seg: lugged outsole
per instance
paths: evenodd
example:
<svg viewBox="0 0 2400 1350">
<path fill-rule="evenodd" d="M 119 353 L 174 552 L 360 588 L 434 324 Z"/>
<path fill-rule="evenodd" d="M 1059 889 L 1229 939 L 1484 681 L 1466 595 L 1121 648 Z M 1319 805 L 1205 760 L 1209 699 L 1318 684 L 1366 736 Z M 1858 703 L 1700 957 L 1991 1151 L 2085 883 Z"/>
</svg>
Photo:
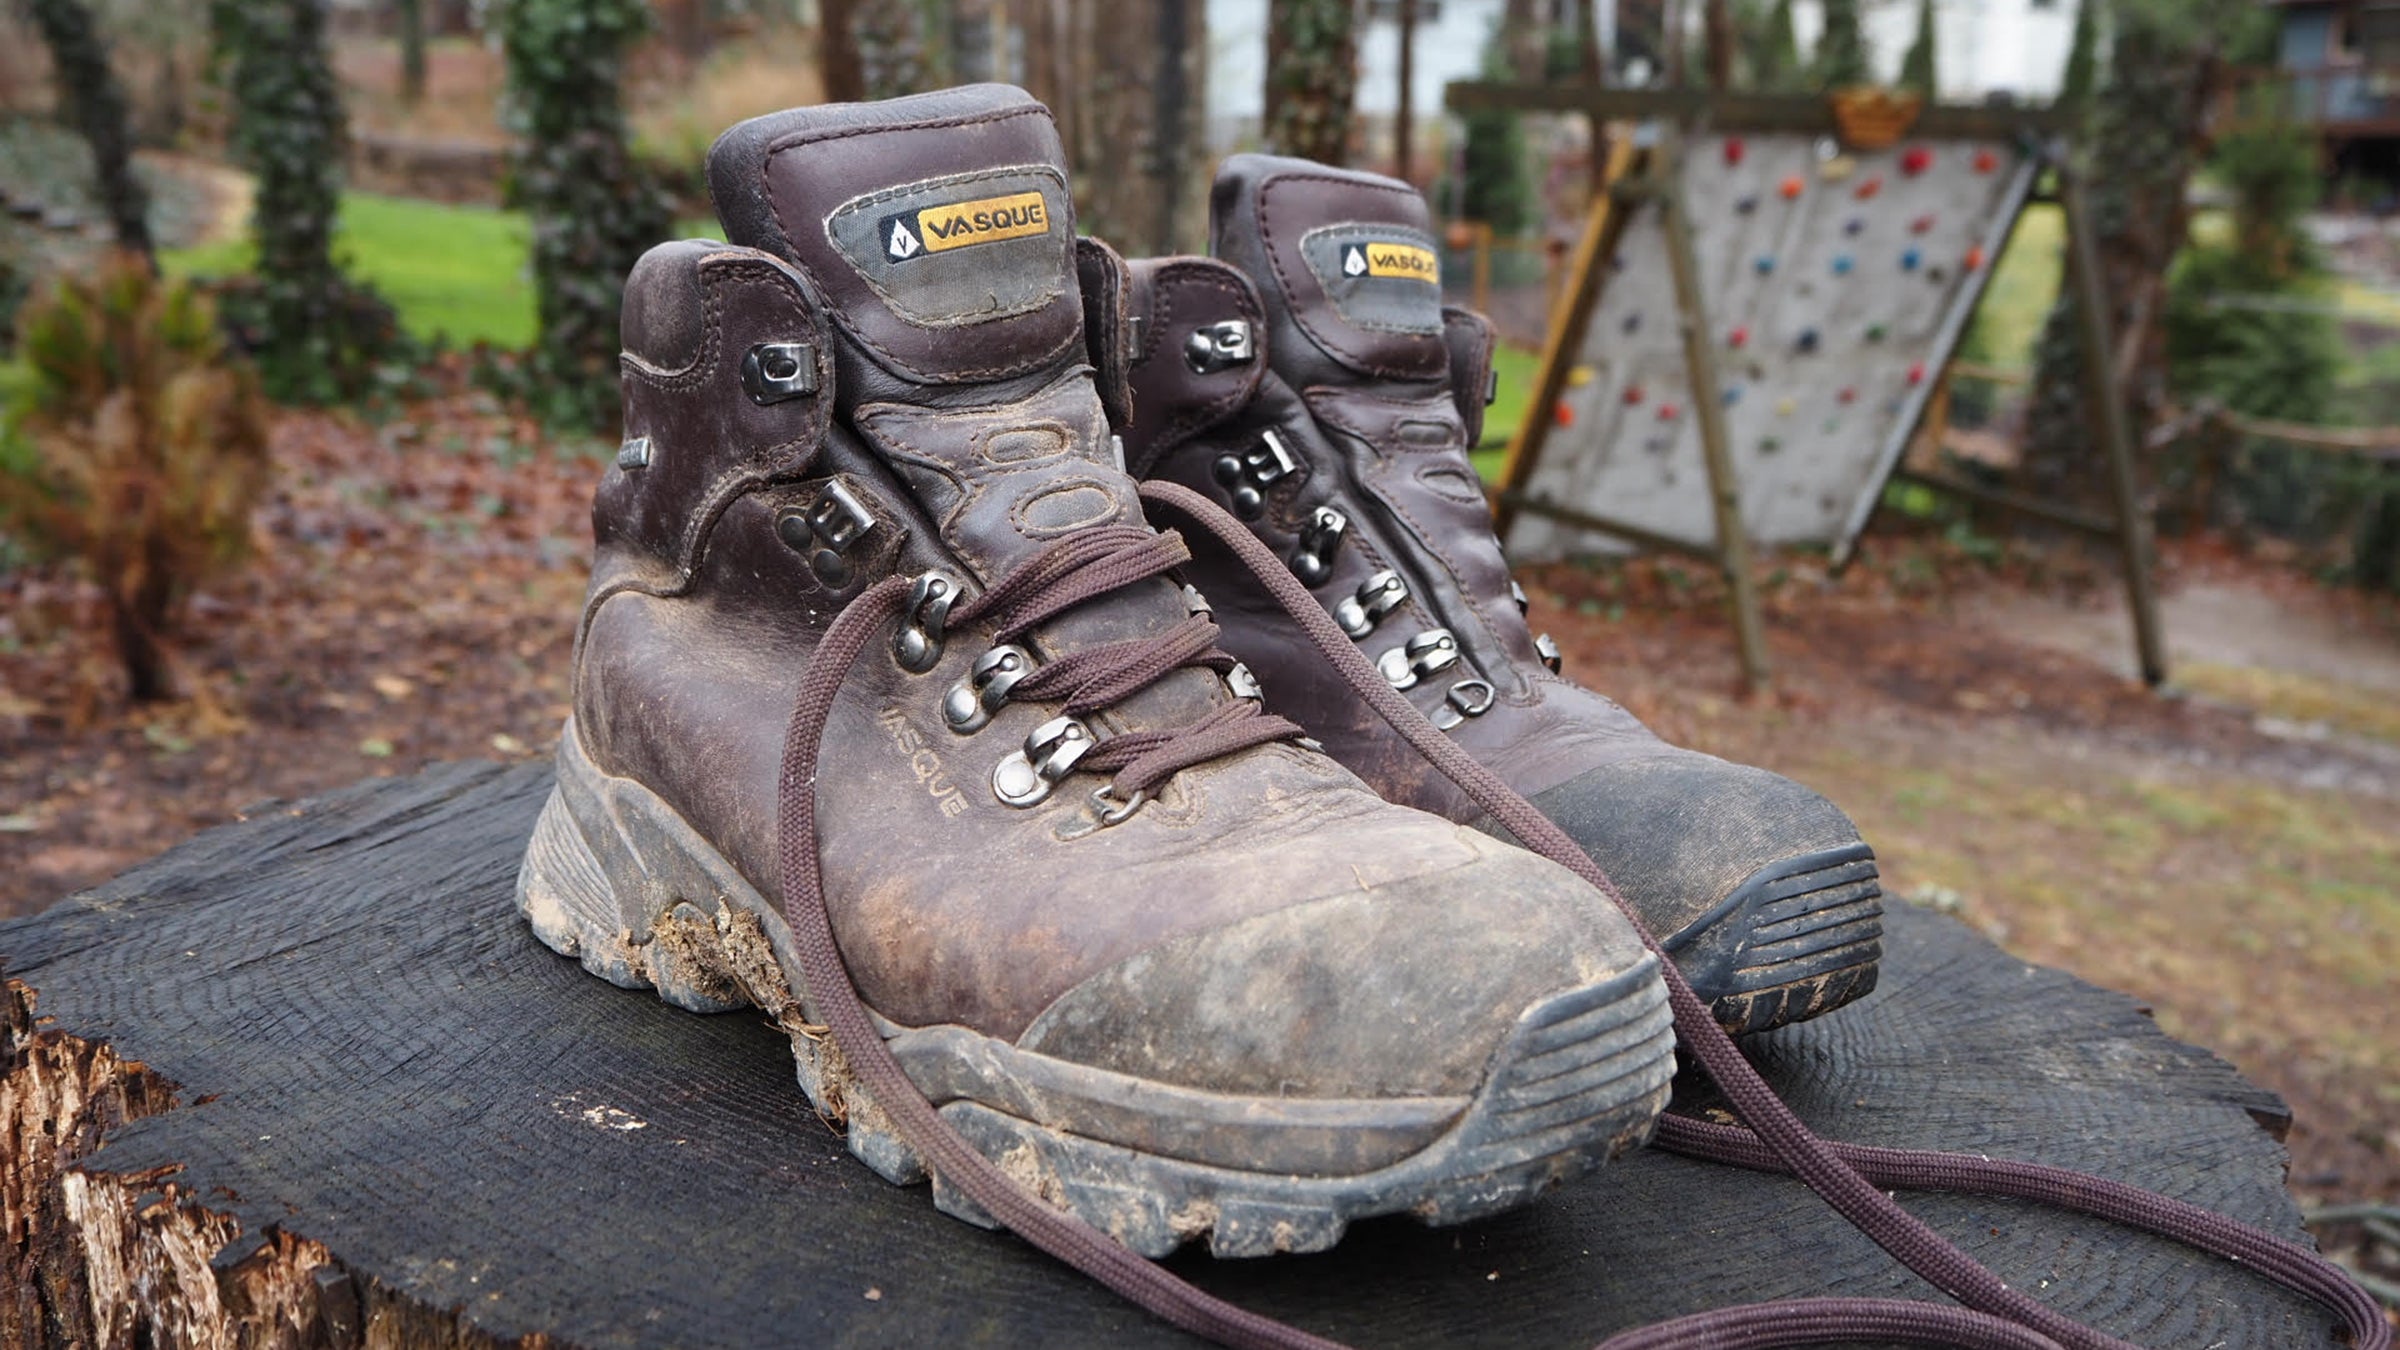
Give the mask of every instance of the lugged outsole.
<svg viewBox="0 0 2400 1350">
<path fill-rule="evenodd" d="M 1263 1172 L 1147 1152 L 967 1099 L 944 1101 L 938 1110 L 952 1127 L 1028 1188 L 1147 1256 L 1166 1256 L 1185 1242 L 1204 1239 L 1219 1257 L 1317 1251 L 1333 1246 L 1355 1219 L 1404 1211 L 1433 1226 L 1458 1223 L 1523 1205 L 1541 1192 L 1648 1139 L 1675 1068 L 1670 1015 L 1653 961 L 1645 961 L 1600 983 L 1548 997 L 1522 1013 L 1497 1052 L 1481 1089 L 1425 1146 L 1372 1171 L 1331 1176 Z M 631 781 L 604 776 L 583 756 L 572 722 L 562 737 L 559 784 L 538 819 L 519 877 L 517 904 L 542 942 L 617 985 L 654 988 L 665 1002 L 700 1012 L 760 1007 L 790 1036 L 799 1084 L 827 1123 L 844 1131 L 852 1154 L 896 1185 L 926 1179 L 922 1162 L 863 1090 L 810 1012 L 781 915 L 661 801 Z M 904 1062 L 964 1039 L 959 1028 L 936 1036 L 884 1024 Z M 936 1176 L 933 1199 L 945 1213 L 989 1227 L 989 1217 Z M 1257 1098 L 1256 1113 L 1270 1119 L 1282 1103 Z"/>
<path fill-rule="evenodd" d="M 1732 1035 L 1750 1034 L 1817 1017 L 1864 996 L 1875 987 L 1881 953 L 1880 886 L 1871 848 L 1856 842 L 1781 858 L 1751 874 L 1706 916 L 1664 944 L 1695 988 L 1710 1000 L 1712 1015 Z"/>
</svg>

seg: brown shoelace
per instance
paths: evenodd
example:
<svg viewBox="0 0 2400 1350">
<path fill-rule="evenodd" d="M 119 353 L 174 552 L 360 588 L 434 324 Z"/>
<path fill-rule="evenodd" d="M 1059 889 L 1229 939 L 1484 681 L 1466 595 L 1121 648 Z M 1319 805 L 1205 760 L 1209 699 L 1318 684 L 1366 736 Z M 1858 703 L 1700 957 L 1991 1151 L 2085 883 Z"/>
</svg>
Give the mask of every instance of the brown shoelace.
<svg viewBox="0 0 2400 1350">
<path fill-rule="evenodd" d="M 1894 1257 L 1965 1306 L 1878 1299 L 1806 1299 L 1720 1309 L 1621 1334 L 1605 1344 L 1613 1350 L 1790 1346 L 1863 1339 L 1999 1350 L 2124 1347 L 2014 1290 L 1884 1194 L 1883 1185 L 2019 1196 L 2158 1233 L 2257 1268 L 2339 1313 L 2356 1350 L 2390 1350 L 2392 1333 L 2373 1300 L 2338 1268 L 2306 1248 L 2207 1211 L 2111 1181 L 2059 1169 L 1926 1151 L 1869 1149 L 1820 1141 L 1777 1099 L 1645 931 L 1665 975 L 1679 1038 L 1724 1093 L 1747 1130 L 1662 1118 L 1660 1143 L 1693 1156 L 1797 1175 Z M 812 1001 L 854 1074 L 932 1171 L 1029 1242 L 1174 1325 L 1230 1346 L 1326 1349 L 1334 1343 L 1208 1295 L 1016 1184 L 943 1122 L 894 1059 L 860 1001 L 833 938 L 817 857 L 814 799 L 819 742 L 839 687 L 866 644 L 901 612 L 907 583 L 895 577 L 869 588 L 838 615 L 804 672 L 785 741 L 780 790 L 781 899 Z M 1388 687 L 1289 572 L 1247 529 L 1197 494 L 1169 484 L 1142 484 L 1142 498 L 1191 520 L 1236 554 L 1379 716 L 1530 849 L 1570 868 L 1624 909 L 1623 897 L 1588 855 Z M 1072 535 L 952 614 L 959 624 L 989 617 L 1006 632 L 1019 632 L 1076 604 L 1173 566 L 1185 555 L 1181 541 L 1128 526 Z M 1181 730 L 1103 740 L 1077 767 L 1118 768 L 1120 792 L 1140 791 L 1184 766 L 1299 732 L 1289 723 L 1240 703 Z M 1117 660 L 1086 659 L 1044 688 L 1086 701 L 1123 683 L 1123 669 L 1191 644 L 1171 631 L 1120 649 Z M 1213 651 L 1213 644 L 1184 661 L 1207 664 Z"/>
</svg>

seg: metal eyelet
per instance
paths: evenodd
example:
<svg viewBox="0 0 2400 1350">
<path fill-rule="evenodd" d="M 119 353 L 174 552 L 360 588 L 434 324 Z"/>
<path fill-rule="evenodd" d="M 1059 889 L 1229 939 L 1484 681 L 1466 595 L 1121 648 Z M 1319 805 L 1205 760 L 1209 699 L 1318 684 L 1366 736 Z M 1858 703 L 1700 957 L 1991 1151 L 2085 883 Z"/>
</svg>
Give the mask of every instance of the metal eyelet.
<svg viewBox="0 0 2400 1350">
<path fill-rule="evenodd" d="M 1557 644 L 1549 634 L 1544 633 L 1534 637 L 1533 644 L 1536 653 L 1544 666 L 1553 674 L 1561 673 L 1563 659 Z"/>
<path fill-rule="evenodd" d="M 959 592 L 958 583 L 943 574 L 929 571 L 919 576 L 913 583 L 899 630 L 894 639 L 895 658 L 901 668 L 912 673 L 922 673 L 931 669 L 939 660 L 943 651 L 947 615 Z"/>
<path fill-rule="evenodd" d="M 627 471 L 647 467 L 651 462 L 653 450 L 651 438 L 646 435 L 623 438 L 615 460 L 618 469 Z"/>
<path fill-rule="evenodd" d="M 1036 665 L 1028 650 L 1013 644 L 1001 644 L 986 651 L 972 663 L 968 675 L 952 686 L 943 699 L 942 714 L 952 732 L 969 735 L 987 725 L 1006 702 L 1009 689 L 1032 673 Z"/>
<path fill-rule="evenodd" d="M 1212 476 L 1219 485 L 1227 490 L 1231 509 L 1238 517 L 1246 520 L 1255 519 L 1264 514 L 1266 489 L 1299 470 L 1299 462 L 1275 431 L 1262 432 L 1260 446 L 1245 453 L 1221 455 L 1212 465 Z"/>
<path fill-rule="evenodd" d="M 776 524 L 778 536 L 787 546 L 808 556 L 813 574 L 830 590 L 848 585 L 854 573 L 846 554 L 876 523 L 875 518 L 840 481 L 828 481 L 819 496 L 804 509 L 788 511 L 778 517 Z"/>
<path fill-rule="evenodd" d="M 1478 677 L 1470 677 L 1454 683 L 1445 695 L 1444 701 L 1433 713 L 1431 720 L 1438 729 L 1449 731 L 1461 725 L 1469 718 L 1481 716 L 1490 709 L 1496 699 L 1496 691 L 1490 683 Z"/>
<path fill-rule="evenodd" d="M 1395 570 L 1385 569 L 1375 573 L 1358 586 L 1353 596 L 1337 603 L 1332 615 L 1344 633 L 1354 639 L 1366 638 L 1381 620 L 1409 598 L 1407 587 Z"/>
<path fill-rule="evenodd" d="M 1184 354 L 1187 365 L 1196 374 L 1210 374 L 1239 365 L 1249 364 L 1255 356 L 1251 325 L 1245 320 L 1226 320 L 1196 328 L 1185 341 Z"/>
<path fill-rule="evenodd" d="M 1298 546 L 1290 561 L 1292 572 L 1306 585 L 1312 587 L 1322 584 L 1331 574 L 1333 556 L 1346 534 L 1349 522 L 1344 514 L 1332 507 L 1319 507 L 1314 512 L 1308 525 L 1303 529 Z"/>
<path fill-rule="evenodd" d="M 1387 650 L 1377 660 L 1377 670 L 1395 690 L 1405 690 L 1413 687 L 1425 678 L 1456 663 L 1461 656 L 1454 636 L 1447 628 L 1435 628 L 1416 635 L 1401 646 Z"/>
<path fill-rule="evenodd" d="M 1113 784 L 1104 784 L 1091 792 L 1089 799 L 1093 806 L 1098 828 L 1105 828 L 1118 824 L 1134 815 L 1149 799 L 1147 790 L 1137 791 L 1128 799 L 1118 802 L 1113 795 Z"/>
<path fill-rule="evenodd" d="M 1072 717 L 1060 716 L 1044 723 L 1027 736 L 1022 749 L 1002 759 L 992 773 L 992 788 L 998 800 L 1013 807 L 1028 808 L 1046 800 L 1054 787 L 1096 743 L 1087 726 Z"/>
<path fill-rule="evenodd" d="M 1182 600 L 1189 615 L 1213 614 L 1213 608 L 1203 594 L 1194 585 L 1187 583 L 1181 587 Z"/>
<path fill-rule="evenodd" d="M 1263 689 L 1253 672 L 1244 663 L 1236 662 L 1223 677 L 1227 689 L 1237 698 L 1263 703 Z"/>
<path fill-rule="evenodd" d="M 1513 580 L 1510 583 L 1510 596 L 1522 615 L 1529 610 L 1529 597 L 1520 583 Z"/>
<path fill-rule="evenodd" d="M 745 355 L 741 369 L 741 379 L 745 391 L 755 404 L 765 406 L 815 394 L 819 388 L 814 345 L 800 342 L 768 342 L 753 345 Z"/>
</svg>

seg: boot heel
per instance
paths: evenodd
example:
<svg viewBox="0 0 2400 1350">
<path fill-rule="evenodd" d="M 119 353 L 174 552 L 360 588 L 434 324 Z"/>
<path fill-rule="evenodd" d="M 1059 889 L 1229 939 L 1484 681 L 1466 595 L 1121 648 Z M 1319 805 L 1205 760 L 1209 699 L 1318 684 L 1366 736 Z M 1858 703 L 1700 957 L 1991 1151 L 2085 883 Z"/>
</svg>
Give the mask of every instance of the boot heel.
<svg viewBox="0 0 2400 1350">
<path fill-rule="evenodd" d="M 556 952 L 578 959 L 586 970 L 624 988 L 652 987 L 645 967 L 635 964 L 631 930 L 622 923 L 622 906 L 602 866 L 570 814 L 561 789 L 554 787 L 537 821 L 518 878 L 515 903 L 539 940 Z"/>
<path fill-rule="evenodd" d="M 803 1003 L 807 993 L 789 973 L 789 936 L 778 913 L 664 802 L 635 781 L 609 776 L 590 761 L 571 720 L 562 731 L 555 787 L 535 826 L 517 884 L 517 906 L 543 944 L 623 988 L 654 988 L 667 1003 L 704 1014 L 755 1006 L 792 1040 L 797 1081 L 820 1114 L 847 1137 L 850 1152 L 879 1175 L 899 1185 L 915 1184 L 927 1176 L 921 1160 L 864 1092 Z"/>
</svg>

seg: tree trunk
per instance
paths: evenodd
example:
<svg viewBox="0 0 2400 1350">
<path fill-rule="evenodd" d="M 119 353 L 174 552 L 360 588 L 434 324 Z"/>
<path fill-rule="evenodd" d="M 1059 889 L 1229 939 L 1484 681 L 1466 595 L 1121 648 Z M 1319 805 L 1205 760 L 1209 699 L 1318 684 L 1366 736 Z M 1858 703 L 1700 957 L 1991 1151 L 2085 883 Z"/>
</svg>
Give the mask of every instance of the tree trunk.
<svg viewBox="0 0 2400 1350">
<path fill-rule="evenodd" d="M 88 144 L 94 162 L 98 195 L 111 222 L 117 245 L 155 263 L 147 219 L 148 195 L 130 166 L 131 142 L 125 98 L 90 13 L 81 0 L 30 0 L 32 15 L 52 56 L 64 119 L 77 127 Z"/>
<path fill-rule="evenodd" d="M 1736 37 L 1730 0 L 1704 0 L 1704 29 L 1707 75 L 1710 89 L 1720 92 L 1728 90 L 1732 84 Z"/>
<path fill-rule="evenodd" d="M 1276 152 L 1338 165 L 1348 161 L 1357 72 L 1355 0 L 1269 0 L 1268 54 L 1265 81 L 1263 140 Z"/>
<path fill-rule="evenodd" d="M 398 0 L 398 36 L 401 70 L 401 91 L 404 102 L 413 107 L 421 103 L 426 92 L 427 62 L 424 0 Z"/>
<path fill-rule="evenodd" d="M 866 98 L 854 18 L 862 0 L 819 0 L 818 60 L 822 91 L 827 102 L 857 102 Z M 868 5 L 884 2 L 880 0 L 863 0 Z"/>
<path fill-rule="evenodd" d="M 2097 237 L 2116 364 L 2139 446 L 2142 430 L 2156 420 L 2166 391 L 2162 296 L 2165 273 L 2188 233 L 2187 187 L 2198 158 L 2199 132 L 2216 83 L 2213 44 L 2226 3 L 2179 5 L 2126 5 L 2120 10 L 2106 86 L 2097 95 L 2083 167 L 2084 201 Z M 2066 291 L 2048 316 L 2041 336 L 2020 477 L 2025 490 L 2059 502 L 2096 503 L 2107 499 L 2105 466 L 2084 395 L 2083 357 L 2071 291 Z"/>
</svg>

